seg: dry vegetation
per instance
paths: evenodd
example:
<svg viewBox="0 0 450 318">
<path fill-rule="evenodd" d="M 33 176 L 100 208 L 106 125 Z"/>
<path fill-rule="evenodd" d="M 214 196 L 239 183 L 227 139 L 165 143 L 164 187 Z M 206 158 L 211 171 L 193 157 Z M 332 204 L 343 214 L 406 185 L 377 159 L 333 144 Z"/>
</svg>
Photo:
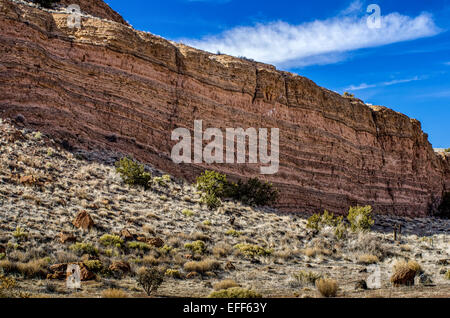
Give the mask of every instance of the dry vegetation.
<svg viewBox="0 0 450 318">
<path fill-rule="evenodd" d="M 211 210 L 201 203 L 201 193 L 192 185 L 152 171 L 154 180 L 150 189 L 125 184 L 113 166 L 84 160 L 83 156 L 67 152 L 40 133 L 17 130 L 3 121 L 0 125 L 0 207 L 1 211 L 0 236 L 0 296 L 5 297 L 147 297 L 138 280 L 144 268 L 156 268 L 162 276 L 145 278 L 163 281 L 159 288 L 148 287 L 152 296 L 243 297 L 401 297 L 448 297 L 450 293 L 449 220 L 431 219 L 414 219 L 377 216 L 372 231 L 337 231 L 331 226 L 324 226 L 317 230 L 307 228 L 307 216 L 281 213 L 269 208 L 256 208 L 226 199 L 220 208 Z M 80 263 L 94 275 L 91 279 L 82 282 L 82 290 L 68 290 L 63 280 L 52 279 L 52 264 Z M 355 288 L 356 283 L 369 278 L 368 266 L 380 266 L 381 287 L 374 289 Z M 391 278 L 399 268 L 414 269 L 414 285 L 394 287 Z M 72 222 L 80 211 L 87 211 L 95 225 L 86 230 L 76 228 Z M 400 221 L 403 225 L 403 233 L 397 241 L 393 240 L 392 226 Z"/>
</svg>

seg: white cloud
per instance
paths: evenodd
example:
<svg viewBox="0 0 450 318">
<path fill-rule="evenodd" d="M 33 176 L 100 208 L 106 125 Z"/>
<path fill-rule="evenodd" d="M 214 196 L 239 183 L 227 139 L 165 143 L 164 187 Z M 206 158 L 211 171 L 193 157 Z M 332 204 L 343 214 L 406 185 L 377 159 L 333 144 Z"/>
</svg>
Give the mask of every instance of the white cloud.
<svg viewBox="0 0 450 318">
<path fill-rule="evenodd" d="M 367 26 L 367 17 L 347 16 L 340 15 L 333 18 L 295 25 L 280 21 L 252 26 L 236 27 L 216 36 L 210 36 L 199 40 L 191 39 L 182 41 L 187 44 L 214 53 L 218 51 L 235 56 L 243 56 L 259 61 L 286 67 L 292 67 L 316 64 L 334 63 L 345 58 L 347 52 L 359 49 L 374 47 L 436 35 L 441 31 L 436 25 L 431 15 L 427 13 L 423 13 L 416 17 L 405 16 L 397 13 L 392 13 L 382 17 L 382 29 L 372 29 Z M 345 11 L 352 12 L 360 5 L 357 1 Z"/>
<path fill-rule="evenodd" d="M 364 83 L 357 85 L 353 85 L 345 89 L 347 91 L 354 91 L 366 89 L 371 88 L 396 85 L 397 84 L 405 83 L 422 80 L 418 76 L 414 76 L 416 77 L 406 79 L 402 79 L 387 81 L 379 83 L 373 84 L 368 84 Z"/>
</svg>

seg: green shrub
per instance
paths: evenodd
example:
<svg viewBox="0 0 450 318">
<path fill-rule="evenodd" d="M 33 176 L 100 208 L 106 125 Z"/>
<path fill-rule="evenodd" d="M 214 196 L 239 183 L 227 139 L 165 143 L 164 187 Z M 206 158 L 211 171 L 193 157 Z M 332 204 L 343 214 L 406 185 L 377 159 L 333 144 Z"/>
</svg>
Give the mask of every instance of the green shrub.
<svg viewBox="0 0 450 318">
<path fill-rule="evenodd" d="M 94 256 L 98 254 L 98 249 L 90 243 L 75 243 L 69 247 L 72 251 L 79 255 L 86 254 L 88 254 Z"/>
<path fill-rule="evenodd" d="M 23 229 L 19 226 L 17 226 L 15 231 L 13 233 L 13 237 L 20 241 L 23 241 L 27 239 L 28 237 L 28 233 Z"/>
<path fill-rule="evenodd" d="M 102 262 L 98 260 L 88 260 L 83 262 L 84 264 L 90 271 L 95 272 L 100 272 L 103 268 Z"/>
<path fill-rule="evenodd" d="M 159 252 L 164 255 L 166 255 L 170 253 L 173 249 L 173 247 L 168 245 L 164 245 L 163 247 L 159 248 Z"/>
<path fill-rule="evenodd" d="M 444 277 L 448 280 L 450 280 L 450 270 L 446 270 L 448 271 L 444 274 Z"/>
<path fill-rule="evenodd" d="M 129 242 L 127 243 L 127 247 L 130 249 L 136 249 L 142 251 L 147 251 L 151 249 L 151 247 L 149 244 L 142 242 L 136 241 L 132 241 L 134 242 Z"/>
<path fill-rule="evenodd" d="M 201 202 L 207 206 L 209 210 L 215 210 L 221 206 L 222 205 L 222 201 L 216 196 L 213 194 L 203 194 L 201 200 Z"/>
<path fill-rule="evenodd" d="M 312 216 L 308 218 L 308 222 L 306 225 L 306 227 L 311 229 L 320 231 L 324 226 L 328 226 L 335 227 L 337 231 L 337 232 L 341 232 L 345 229 L 344 218 L 340 216 L 335 217 L 333 213 L 329 213 L 326 209 L 322 215 L 318 213 L 313 214 Z"/>
<path fill-rule="evenodd" d="M 343 96 L 346 97 L 350 98 L 354 98 L 355 96 L 355 95 L 348 92 L 344 92 Z"/>
<path fill-rule="evenodd" d="M 240 180 L 237 184 L 233 184 L 228 187 L 232 191 L 231 193 L 233 198 L 246 204 L 261 206 L 269 205 L 277 201 L 278 195 L 278 191 L 274 188 L 272 184 L 267 182 L 263 182 L 256 178 L 253 178 L 244 183 Z"/>
<path fill-rule="evenodd" d="M 246 204 L 259 205 L 261 206 L 270 204 L 276 202 L 278 195 L 278 191 L 274 189 L 273 185 L 267 182 L 263 182 L 256 178 L 249 179 L 247 182 L 240 181 L 236 183 L 229 182 L 226 175 L 213 171 L 206 170 L 201 176 L 197 178 L 197 188 L 203 193 L 202 200 L 210 209 L 215 209 L 221 205 L 220 199 L 227 198 L 232 198 Z"/>
<path fill-rule="evenodd" d="M 210 298 L 262 298 L 262 295 L 258 293 L 251 290 L 239 287 L 232 287 L 232 288 L 217 290 L 219 291 L 214 291 L 207 297 Z"/>
<path fill-rule="evenodd" d="M 445 152 L 450 153 L 450 148 L 448 148 L 444 150 Z"/>
<path fill-rule="evenodd" d="M 182 212 L 183 215 L 190 217 L 196 214 L 191 210 L 187 209 L 184 209 Z"/>
<path fill-rule="evenodd" d="M 2 260 L 6 257 L 5 253 L 0 253 L 0 260 Z"/>
<path fill-rule="evenodd" d="M 213 171 L 206 170 L 202 175 L 197 178 L 197 182 L 196 187 L 202 192 L 209 195 L 212 195 L 218 198 L 223 198 L 229 196 L 229 183 L 227 180 L 227 176 L 223 174 Z"/>
<path fill-rule="evenodd" d="M 121 176 L 123 180 L 126 184 L 142 186 L 147 189 L 149 189 L 152 178 L 151 174 L 145 171 L 144 165 L 141 165 L 135 161 L 125 157 L 119 160 L 121 161 L 116 162 L 116 170 Z"/>
<path fill-rule="evenodd" d="M 350 223 L 351 229 L 354 231 L 360 230 L 364 231 L 369 230 L 374 225 L 374 221 L 372 218 L 372 208 L 371 206 L 367 206 L 363 207 L 358 206 L 356 207 L 350 207 L 347 219 Z"/>
<path fill-rule="evenodd" d="M 273 252 L 272 250 L 263 248 L 257 245 L 248 244 L 242 243 L 234 245 L 234 248 L 238 249 L 241 253 L 245 255 L 250 257 L 261 256 L 268 256 L 272 254 Z"/>
<path fill-rule="evenodd" d="M 227 231 L 226 234 L 226 235 L 231 236 L 237 237 L 241 236 L 242 233 L 233 229 L 231 229 Z"/>
<path fill-rule="evenodd" d="M 206 250 L 206 246 L 204 242 L 200 240 L 190 243 L 186 243 L 184 246 L 185 248 L 190 250 L 194 253 L 203 254 Z"/>
<path fill-rule="evenodd" d="M 175 278 L 180 279 L 182 278 L 181 272 L 180 274 L 179 270 L 173 269 L 167 269 L 165 273 L 165 276 L 171 277 Z"/>
<path fill-rule="evenodd" d="M 142 287 L 149 297 L 151 293 L 156 291 L 163 282 L 164 280 L 164 274 L 158 269 L 154 267 L 149 267 L 151 268 L 142 268 L 138 271 L 137 275 L 137 279 L 138 285 Z"/>
<path fill-rule="evenodd" d="M 111 246 L 119 248 L 121 248 L 124 242 L 119 236 L 115 235 L 105 234 L 100 239 L 100 243 L 105 246 L 109 247 Z"/>
</svg>

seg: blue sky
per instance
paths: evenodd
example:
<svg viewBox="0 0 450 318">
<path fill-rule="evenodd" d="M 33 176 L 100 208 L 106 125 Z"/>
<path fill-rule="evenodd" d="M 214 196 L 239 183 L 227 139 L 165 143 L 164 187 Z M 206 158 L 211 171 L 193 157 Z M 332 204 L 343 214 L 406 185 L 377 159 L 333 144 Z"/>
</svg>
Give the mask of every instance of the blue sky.
<svg viewBox="0 0 450 318">
<path fill-rule="evenodd" d="M 295 0 L 260 1 L 252 0 L 167 0 L 163 1 L 121 0 L 106 0 L 108 4 L 122 15 L 134 28 L 156 34 L 171 40 L 179 41 L 205 50 L 246 57 L 276 65 L 278 69 L 290 71 L 312 79 L 319 85 L 338 92 L 350 91 L 367 103 L 386 106 L 422 121 L 422 126 L 435 148 L 450 148 L 450 0 L 413 1 L 399 0 L 350 0 L 346 1 L 326 0 L 307 1 Z M 381 28 L 368 28 L 367 19 L 373 13 L 367 13 L 367 7 L 371 4 L 377 4 L 381 10 Z"/>
</svg>

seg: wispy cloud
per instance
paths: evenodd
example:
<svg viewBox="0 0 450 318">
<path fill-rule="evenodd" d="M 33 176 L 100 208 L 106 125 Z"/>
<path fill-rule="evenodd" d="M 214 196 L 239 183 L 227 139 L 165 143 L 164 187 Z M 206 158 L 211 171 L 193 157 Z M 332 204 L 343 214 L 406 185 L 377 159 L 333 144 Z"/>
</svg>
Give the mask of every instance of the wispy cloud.
<svg viewBox="0 0 450 318">
<path fill-rule="evenodd" d="M 405 79 L 400 79 L 382 82 L 380 83 L 370 84 L 364 83 L 357 85 L 353 85 L 345 89 L 347 91 L 354 91 L 372 88 L 379 87 L 391 86 L 393 85 L 411 82 L 416 81 L 423 79 L 418 76 L 414 77 Z"/>
<path fill-rule="evenodd" d="M 357 0 L 352 5 L 342 12 L 352 15 L 339 15 L 333 18 L 295 25 L 290 24 L 283 21 L 279 21 L 251 26 L 236 27 L 216 36 L 205 37 L 199 40 L 191 39 L 183 39 L 183 42 L 195 47 L 214 53 L 219 52 L 236 56 L 243 56 L 264 62 L 286 67 L 297 67 L 315 64 L 335 63 L 345 58 L 347 52 L 364 48 L 369 48 L 436 35 L 441 31 L 436 25 L 431 14 L 423 13 L 415 17 L 409 17 L 395 12 L 382 17 L 382 29 L 369 28 L 367 24 L 367 18 L 355 15 L 354 12 L 360 9 L 362 4 Z"/>
</svg>

